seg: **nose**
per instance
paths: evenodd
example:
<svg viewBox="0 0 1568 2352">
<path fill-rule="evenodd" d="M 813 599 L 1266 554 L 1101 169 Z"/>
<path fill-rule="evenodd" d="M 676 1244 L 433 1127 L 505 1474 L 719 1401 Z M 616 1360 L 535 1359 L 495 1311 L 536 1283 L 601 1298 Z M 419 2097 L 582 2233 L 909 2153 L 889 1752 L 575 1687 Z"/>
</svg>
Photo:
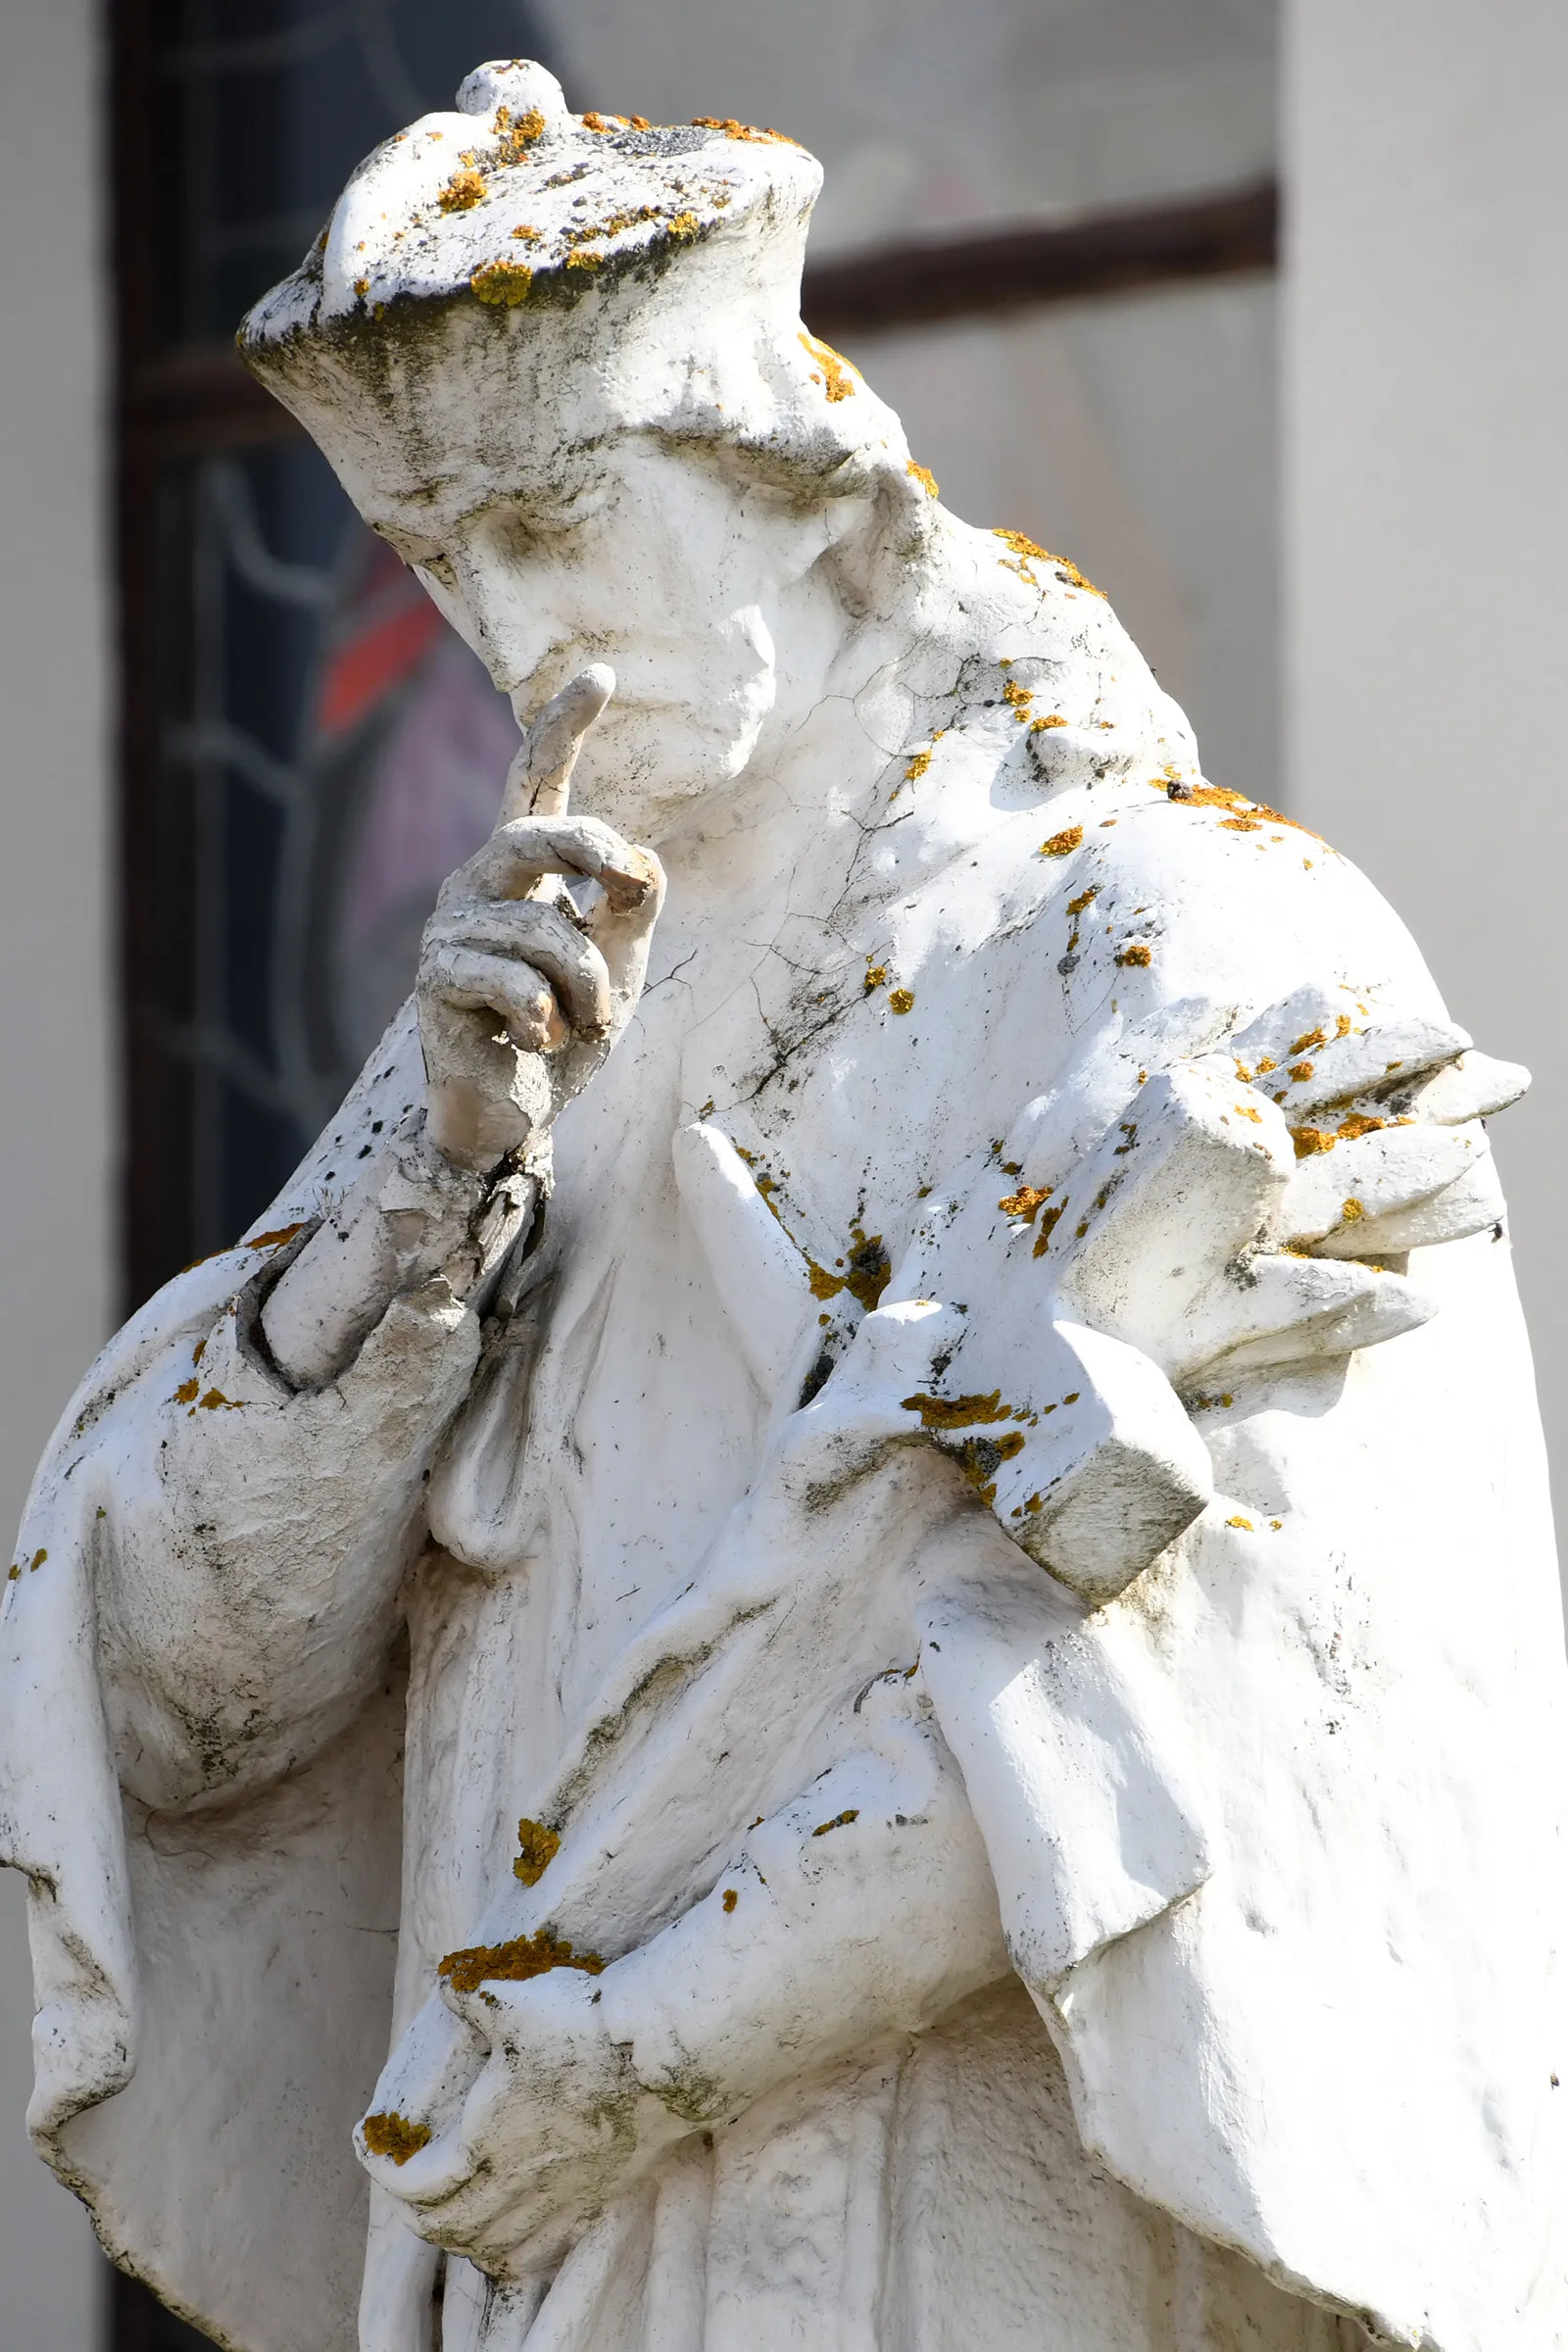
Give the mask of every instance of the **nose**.
<svg viewBox="0 0 1568 2352">
<path fill-rule="evenodd" d="M 502 565 L 492 554 L 470 548 L 454 549 L 451 556 L 457 582 L 457 595 L 466 626 L 464 633 L 486 666 L 496 687 L 510 697 L 516 712 L 530 680 L 563 635 L 539 593 L 514 568 Z"/>
</svg>

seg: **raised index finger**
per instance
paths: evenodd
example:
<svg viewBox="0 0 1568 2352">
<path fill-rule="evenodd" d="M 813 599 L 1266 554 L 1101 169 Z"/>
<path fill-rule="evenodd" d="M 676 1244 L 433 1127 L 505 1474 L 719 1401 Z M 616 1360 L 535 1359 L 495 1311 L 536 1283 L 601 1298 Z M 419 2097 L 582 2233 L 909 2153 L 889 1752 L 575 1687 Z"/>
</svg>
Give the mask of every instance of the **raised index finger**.
<svg viewBox="0 0 1568 2352">
<path fill-rule="evenodd" d="M 571 679 L 545 707 L 527 730 L 510 769 L 498 822 L 498 829 L 524 816 L 554 817 L 564 815 L 568 805 L 570 777 L 584 739 L 614 693 L 615 675 L 607 663 L 592 663 Z"/>
</svg>

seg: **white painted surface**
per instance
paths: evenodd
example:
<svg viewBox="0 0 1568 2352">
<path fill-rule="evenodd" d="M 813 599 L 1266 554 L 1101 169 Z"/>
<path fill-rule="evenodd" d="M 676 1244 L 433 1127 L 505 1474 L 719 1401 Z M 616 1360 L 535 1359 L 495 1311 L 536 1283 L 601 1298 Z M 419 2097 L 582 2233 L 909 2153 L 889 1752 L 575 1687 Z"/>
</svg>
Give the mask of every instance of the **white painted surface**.
<svg viewBox="0 0 1568 2352">
<path fill-rule="evenodd" d="M 0 1513 L 9 1546 L 38 1447 L 110 1321 L 115 1245 L 110 1170 L 114 1130 L 108 873 L 105 452 L 101 400 L 109 308 L 101 243 L 96 9 L 85 0 L 31 0 L 0 10 L 0 216 L 13 229 L 0 243 L 0 1099 L 8 1105 L 0 1181 Z M 30 2082 L 30 1995 L 21 1880 L 0 1876 L 0 2342 L 7 2352 L 90 2352 L 98 2340 L 101 2271 L 85 2216 L 31 2154 L 22 2123 Z"/>
<path fill-rule="evenodd" d="M 351 181 L 320 249 L 252 313 L 242 342 L 510 698 L 524 734 L 494 836 L 442 889 L 411 1007 L 257 1232 L 174 1280 L 99 1357 L 39 1478 L 0 1618 L 0 1848 L 34 1878 L 41 2007 L 35 2127 L 127 2260 L 242 2352 L 338 2352 L 368 2219 L 362 2352 L 419 2352 L 443 2250 L 487 2351 L 618 2352 L 661 2340 L 769 2352 L 841 2333 L 902 2352 L 921 2328 L 1006 2344 L 1072 2332 L 1099 2352 L 1219 2352 L 1238 2297 L 1271 2352 L 1377 2335 L 1440 2352 L 1546 2352 L 1564 2339 L 1560 1754 L 1568 1690 L 1540 1434 L 1484 1121 L 1525 1084 L 1450 1020 L 1407 930 L 1350 863 L 1255 801 L 1204 781 L 1191 731 L 1100 594 L 1067 563 L 949 512 L 871 386 L 801 328 L 794 293 L 816 167 L 788 140 L 576 119 L 537 68 L 485 70 Z M 1031 2140 L 1001 2208 L 985 2175 L 1006 2112 Z M 921 2087 L 945 2040 L 971 2090 Z"/>
<path fill-rule="evenodd" d="M 1559 1200 L 1568 1122 L 1563 914 L 1552 877 L 1568 849 L 1568 320 L 1563 251 L 1568 164 L 1560 118 L 1568 79 L 1568 14 L 1557 1 L 1293 0 L 1286 100 L 1290 229 L 1285 311 L 1289 806 L 1367 869 L 1408 918 L 1457 1017 L 1534 1066 L 1536 1087 L 1498 1137 L 1560 1503 L 1568 1496 L 1568 1234 Z"/>
</svg>

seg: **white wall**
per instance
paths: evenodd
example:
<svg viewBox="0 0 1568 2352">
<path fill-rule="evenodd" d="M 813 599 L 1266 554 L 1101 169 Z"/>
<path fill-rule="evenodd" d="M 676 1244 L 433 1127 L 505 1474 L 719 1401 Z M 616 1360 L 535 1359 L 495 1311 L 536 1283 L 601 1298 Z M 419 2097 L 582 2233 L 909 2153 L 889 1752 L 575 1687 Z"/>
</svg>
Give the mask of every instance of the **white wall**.
<svg viewBox="0 0 1568 2352">
<path fill-rule="evenodd" d="M 1286 626 L 1290 806 L 1365 867 L 1409 919 L 1457 1016 L 1488 1050 L 1532 1064 L 1536 1090 L 1493 1131 L 1506 1183 L 1562 1510 L 1568 1507 L 1568 1230 L 1558 1200 L 1568 1135 L 1563 1011 L 1568 976 L 1568 318 L 1563 254 L 1568 225 L 1568 7 L 1547 0 L 1291 0 L 1286 80 L 1289 262 L 1285 305 Z"/>
<path fill-rule="evenodd" d="M 0 10 L 0 1092 L 5 1134 L 0 1158 L 0 1544 L 10 1545 L 33 1461 L 57 1413 L 104 1335 L 111 1309 L 113 1104 L 107 756 L 107 573 L 102 388 L 108 315 L 96 160 L 105 153 L 94 48 L 98 11 L 85 0 L 8 0 Z M 0 1872 L 0 2347 L 5 2352 L 93 2352 L 100 2339 L 100 2269 L 84 2215 L 31 2155 L 22 2123 L 30 2078 L 30 1993 L 20 1880 Z"/>
</svg>

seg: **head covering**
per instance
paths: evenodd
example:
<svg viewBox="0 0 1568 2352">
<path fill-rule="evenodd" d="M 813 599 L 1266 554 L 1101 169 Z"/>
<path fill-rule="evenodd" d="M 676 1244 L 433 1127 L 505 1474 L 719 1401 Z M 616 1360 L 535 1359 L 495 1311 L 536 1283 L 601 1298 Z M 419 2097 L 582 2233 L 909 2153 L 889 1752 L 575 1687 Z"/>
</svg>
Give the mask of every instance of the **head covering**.
<svg viewBox="0 0 1568 2352">
<path fill-rule="evenodd" d="M 459 89 L 456 113 L 430 115 L 386 142 L 355 172 L 307 261 L 253 308 L 238 344 L 253 368 L 318 440 L 362 507 L 378 487 L 416 497 L 467 470 L 511 487 L 558 478 L 564 454 L 621 428 L 742 442 L 822 487 L 852 490 L 885 467 L 903 473 L 907 454 L 899 425 L 851 366 L 804 331 L 798 309 L 806 231 L 822 174 L 816 161 L 783 133 L 726 122 L 657 127 L 631 118 L 569 114 L 558 82 L 536 64 L 515 61 L 479 67 Z"/>
</svg>

